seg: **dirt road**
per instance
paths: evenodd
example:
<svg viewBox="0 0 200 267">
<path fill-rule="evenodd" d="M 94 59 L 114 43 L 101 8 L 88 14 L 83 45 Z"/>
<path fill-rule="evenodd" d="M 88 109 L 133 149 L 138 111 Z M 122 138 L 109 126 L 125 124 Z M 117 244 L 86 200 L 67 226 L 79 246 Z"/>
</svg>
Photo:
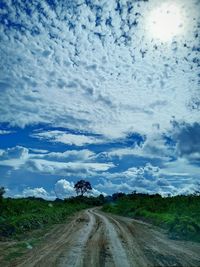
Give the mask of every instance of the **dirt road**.
<svg viewBox="0 0 200 267">
<path fill-rule="evenodd" d="M 148 224 L 127 218 L 112 215 L 101 212 L 99 209 L 90 209 L 85 211 L 80 212 L 76 218 L 62 227 L 55 227 L 45 238 L 44 242 L 32 250 L 22 258 L 16 262 L 14 266 L 21 267 L 46 267 L 53 267 L 57 266 L 62 267 L 77 267 L 81 266 L 88 267 L 98 266 L 103 267 L 130 267 L 139 266 L 143 267 L 150 266 L 193 266 L 197 267 L 200 266 L 200 244 L 190 242 L 176 241 L 168 239 L 166 235 L 152 226 Z"/>
</svg>

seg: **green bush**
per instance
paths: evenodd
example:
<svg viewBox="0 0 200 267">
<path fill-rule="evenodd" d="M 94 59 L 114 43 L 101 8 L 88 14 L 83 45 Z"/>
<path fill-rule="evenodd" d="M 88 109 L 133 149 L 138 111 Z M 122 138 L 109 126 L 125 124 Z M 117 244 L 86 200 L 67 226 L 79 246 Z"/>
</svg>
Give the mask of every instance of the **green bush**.
<svg viewBox="0 0 200 267">
<path fill-rule="evenodd" d="M 167 229 L 170 237 L 175 238 L 179 238 L 183 239 L 188 240 L 200 241 L 200 196 L 191 195 L 189 196 L 182 196 L 166 197 L 164 198 L 158 195 L 152 195 L 138 194 L 134 194 L 126 195 L 112 203 L 103 205 L 103 209 L 104 211 L 130 217 L 144 219 L 156 225 L 163 227 Z"/>
<path fill-rule="evenodd" d="M 1 204 L 0 227 L 0 237 L 10 237 L 19 235 L 31 230 L 41 228 L 46 225 L 50 225 L 56 223 L 62 223 L 67 217 L 75 212 L 85 208 L 90 207 L 90 205 L 86 202 L 74 199 L 73 203 L 65 201 L 56 201 L 52 202 L 41 199 L 30 198 L 16 199 L 9 199 L 3 199 Z"/>
</svg>

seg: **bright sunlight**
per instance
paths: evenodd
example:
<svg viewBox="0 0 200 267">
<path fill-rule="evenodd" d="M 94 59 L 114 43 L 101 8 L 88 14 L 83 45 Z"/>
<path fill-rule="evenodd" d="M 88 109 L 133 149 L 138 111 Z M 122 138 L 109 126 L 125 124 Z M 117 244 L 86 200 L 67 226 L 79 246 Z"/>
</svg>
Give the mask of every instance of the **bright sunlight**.
<svg viewBox="0 0 200 267">
<path fill-rule="evenodd" d="M 156 8 L 151 12 L 147 22 L 148 28 L 148 29 L 150 36 L 156 39 L 159 39 L 160 41 L 167 42 L 172 40 L 174 36 L 180 35 L 183 31 L 183 17 L 181 13 L 180 7 L 177 4 L 173 3 L 165 3 Z"/>
</svg>

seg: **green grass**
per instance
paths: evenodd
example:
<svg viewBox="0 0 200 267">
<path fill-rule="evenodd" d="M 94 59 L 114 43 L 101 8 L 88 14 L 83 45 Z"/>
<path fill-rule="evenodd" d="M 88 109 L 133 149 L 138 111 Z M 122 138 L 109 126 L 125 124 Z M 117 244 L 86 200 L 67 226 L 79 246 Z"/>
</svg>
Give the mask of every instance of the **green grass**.
<svg viewBox="0 0 200 267">
<path fill-rule="evenodd" d="M 131 194 L 122 197 L 118 199 L 114 202 L 103 206 L 104 211 L 116 214 L 145 220 L 163 228 L 167 229 L 168 233 L 171 238 L 189 240 L 197 241 L 200 242 L 200 196 L 179 196 L 163 198 L 161 196 L 157 195 L 152 196 L 143 194 Z"/>
<path fill-rule="evenodd" d="M 1 266 L 15 266 L 15 261 L 27 253 L 31 249 L 37 246 L 42 242 L 45 235 L 48 232 L 53 228 L 55 224 L 62 224 L 69 220 L 71 215 L 83 209 L 95 206 L 101 205 L 102 201 L 101 197 L 82 197 L 78 197 L 67 199 L 63 201 L 47 201 L 43 199 L 31 198 L 32 197 L 19 199 L 3 198 L 0 199 L 0 248 L 0 256 Z"/>
<path fill-rule="evenodd" d="M 52 224 L 61 223 L 69 216 L 82 209 L 89 208 L 92 204 L 88 201 L 77 199 L 72 201 L 72 200 L 56 202 L 46 201 L 41 199 L 27 198 L 20 199 L 3 199 L 0 205 L 0 238 L 3 239 L 13 237 L 18 237 L 32 230 L 36 229 L 40 229 Z"/>
<path fill-rule="evenodd" d="M 23 255 L 25 253 L 17 251 L 12 251 L 14 252 L 10 252 L 5 258 L 5 261 L 11 262 L 10 261 L 19 257 Z"/>
</svg>

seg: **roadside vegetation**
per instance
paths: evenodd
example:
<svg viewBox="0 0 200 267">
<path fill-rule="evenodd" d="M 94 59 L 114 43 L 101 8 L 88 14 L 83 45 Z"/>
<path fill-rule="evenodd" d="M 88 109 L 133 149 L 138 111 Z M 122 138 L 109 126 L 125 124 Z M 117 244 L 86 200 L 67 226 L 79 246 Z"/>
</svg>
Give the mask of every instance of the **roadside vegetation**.
<svg viewBox="0 0 200 267">
<path fill-rule="evenodd" d="M 63 223 L 68 217 L 72 215 L 76 212 L 90 207 L 101 205 L 104 203 L 104 198 L 102 194 L 98 197 L 87 197 L 82 194 L 86 192 L 92 187 L 86 184 L 88 188 L 86 188 L 84 183 L 82 183 L 84 188 L 77 197 L 74 197 L 62 200 L 61 199 L 57 199 L 53 201 L 48 201 L 41 198 L 37 198 L 33 197 L 13 199 L 14 198 L 4 198 L 3 195 L 5 191 L 3 187 L 0 187 L 0 240 L 5 240 L 9 238 L 18 238 L 22 236 L 32 230 L 37 229 L 41 229 L 48 226 L 59 223 Z"/>
<path fill-rule="evenodd" d="M 27 232 L 31 230 L 45 227 L 46 225 L 50 225 L 58 223 L 62 223 L 67 217 L 82 209 L 84 209 L 93 206 L 93 202 L 91 198 L 83 197 L 76 197 L 78 198 L 68 200 L 64 200 L 48 201 L 42 199 L 34 198 L 29 198 L 15 199 L 7 198 L 2 201 L 0 205 L 0 235 L 1 239 L 9 237 L 16 237 Z"/>
<path fill-rule="evenodd" d="M 5 189 L 0 186 L 0 266 L 16 266 L 16 262 L 22 257 L 30 250 L 41 245 L 44 240 L 45 236 L 57 227 L 63 227 L 68 220 L 77 212 L 83 209 L 90 208 L 94 206 L 102 205 L 104 202 L 104 196 L 102 195 L 95 197 L 88 197 L 83 194 L 92 189 L 90 184 L 81 182 L 76 185 L 74 189 L 77 193 L 77 196 L 69 198 L 63 200 L 58 198 L 53 201 L 48 201 L 41 198 L 30 197 L 26 198 L 20 198 L 16 199 L 3 197 L 5 193 Z"/>
<path fill-rule="evenodd" d="M 170 237 L 176 239 L 180 239 L 196 241 L 200 242 L 200 194 L 192 195 L 185 195 L 170 197 L 162 197 L 158 194 L 152 195 L 136 193 L 137 192 L 130 194 L 126 195 L 122 193 L 113 194 L 111 201 L 103 206 L 103 211 L 138 219 L 141 219 L 166 229 Z"/>
<path fill-rule="evenodd" d="M 176 239 L 192 240 L 200 242 L 200 197 L 199 193 L 192 195 L 182 195 L 170 197 L 163 197 L 159 194 L 151 195 L 134 192 L 130 194 L 118 193 L 105 197 L 102 194 L 97 197 L 89 196 L 84 196 L 84 193 L 89 192 L 92 188 L 88 181 L 80 180 L 75 184 L 74 189 L 78 196 L 62 200 L 58 198 L 53 201 L 48 201 L 41 198 L 32 197 L 15 199 L 11 198 L 3 198 L 5 192 L 4 188 L 0 187 L 0 240 L 17 239 L 36 229 L 44 229 L 55 224 L 62 223 L 70 216 L 80 210 L 96 206 L 103 206 L 103 211 L 146 221 L 166 229 L 170 237 Z"/>
</svg>

